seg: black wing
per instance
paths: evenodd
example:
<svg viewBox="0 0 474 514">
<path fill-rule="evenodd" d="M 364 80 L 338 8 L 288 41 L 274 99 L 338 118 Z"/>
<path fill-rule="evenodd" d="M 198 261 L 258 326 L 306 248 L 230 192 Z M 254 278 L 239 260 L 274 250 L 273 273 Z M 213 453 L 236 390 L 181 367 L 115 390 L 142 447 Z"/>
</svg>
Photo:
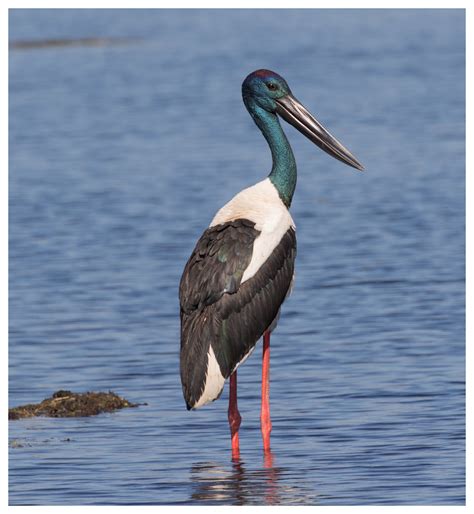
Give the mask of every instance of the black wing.
<svg viewBox="0 0 474 514">
<path fill-rule="evenodd" d="M 290 228 L 267 260 L 253 277 L 241 284 L 242 277 L 251 260 L 254 242 L 260 233 L 252 221 L 240 219 L 210 228 L 204 232 L 186 265 L 180 284 L 181 328 L 181 375 L 184 396 L 189 409 L 199 400 L 205 386 L 208 355 L 211 344 L 223 377 L 227 378 L 243 358 L 253 347 L 275 318 L 290 286 L 293 275 L 296 250 L 296 239 L 294 230 Z"/>
<path fill-rule="evenodd" d="M 254 223 L 244 218 L 212 227 L 206 230 L 198 241 L 195 248 L 184 269 L 180 284 L 180 303 L 181 311 L 188 314 L 212 304 L 221 298 L 224 293 L 236 293 L 244 272 L 251 260 L 254 240 L 261 233 L 254 228 Z"/>
</svg>

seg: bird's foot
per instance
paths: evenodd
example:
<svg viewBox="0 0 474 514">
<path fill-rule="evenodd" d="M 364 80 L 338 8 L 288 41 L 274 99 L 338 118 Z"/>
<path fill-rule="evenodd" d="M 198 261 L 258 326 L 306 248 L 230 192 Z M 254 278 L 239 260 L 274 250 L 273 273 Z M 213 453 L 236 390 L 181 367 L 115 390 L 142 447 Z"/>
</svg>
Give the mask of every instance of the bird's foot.
<svg viewBox="0 0 474 514">
<path fill-rule="evenodd" d="M 239 412 L 236 408 L 232 410 L 229 410 L 228 415 L 229 425 L 231 433 L 232 457 L 234 458 L 238 458 L 240 453 L 239 446 L 239 435 L 238 431 L 241 424 L 241 417 Z"/>
</svg>

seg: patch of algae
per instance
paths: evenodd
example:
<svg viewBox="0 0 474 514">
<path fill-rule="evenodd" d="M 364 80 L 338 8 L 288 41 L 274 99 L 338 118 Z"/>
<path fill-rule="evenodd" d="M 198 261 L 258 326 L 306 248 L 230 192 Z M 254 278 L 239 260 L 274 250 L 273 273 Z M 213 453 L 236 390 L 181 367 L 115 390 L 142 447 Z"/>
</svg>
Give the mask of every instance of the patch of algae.
<svg viewBox="0 0 474 514">
<path fill-rule="evenodd" d="M 19 419 L 39 416 L 54 417 L 74 417 L 91 416 L 106 412 L 111 412 L 118 409 L 136 407 L 143 404 L 134 404 L 110 391 L 108 393 L 102 392 L 96 392 L 76 393 L 66 390 L 59 390 L 53 394 L 51 398 L 47 398 L 38 404 L 29 404 L 12 408 L 9 409 L 9 420 L 15 420 Z"/>
</svg>

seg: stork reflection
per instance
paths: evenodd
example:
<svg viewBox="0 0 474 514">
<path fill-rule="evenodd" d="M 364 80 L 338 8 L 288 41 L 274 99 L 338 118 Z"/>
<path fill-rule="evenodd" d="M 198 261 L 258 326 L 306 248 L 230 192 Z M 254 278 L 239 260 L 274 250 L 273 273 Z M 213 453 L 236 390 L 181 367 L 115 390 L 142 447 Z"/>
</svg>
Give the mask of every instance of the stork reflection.
<svg viewBox="0 0 474 514">
<path fill-rule="evenodd" d="M 190 500 L 195 503 L 234 505 L 275 505 L 281 503 L 279 481 L 282 469 L 275 466 L 275 459 L 273 453 L 269 450 L 264 453 L 262 464 L 260 468 L 250 470 L 241 458 L 233 458 L 230 468 L 221 463 L 209 462 L 203 462 L 195 463 L 191 469 L 191 480 L 193 491 Z"/>
</svg>

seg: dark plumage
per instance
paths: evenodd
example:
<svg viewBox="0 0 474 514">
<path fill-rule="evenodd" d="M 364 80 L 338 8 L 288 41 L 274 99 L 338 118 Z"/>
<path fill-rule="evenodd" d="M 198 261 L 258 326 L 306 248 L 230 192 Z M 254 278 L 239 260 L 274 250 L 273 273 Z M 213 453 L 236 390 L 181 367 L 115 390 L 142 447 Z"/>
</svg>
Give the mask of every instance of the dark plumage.
<svg viewBox="0 0 474 514">
<path fill-rule="evenodd" d="M 255 275 L 241 284 L 241 279 L 252 257 L 253 243 L 260 233 L 253 222 L 245 219 L 239 219 L 209 228 L 202 235 L 185 267 L 180 285 L 181 329 L 181 376 L 184 395 L 188 409 L 193 407 L 201 396 L 205 386 L 209 346 L 211 345 L 224 378 L 228 378 L 238 364 L 253 347 L 276 317 L 292 281 L 296 251 L 296 232 L 291 228 L 286 232 L 275 249 Z"/>
</svg>

